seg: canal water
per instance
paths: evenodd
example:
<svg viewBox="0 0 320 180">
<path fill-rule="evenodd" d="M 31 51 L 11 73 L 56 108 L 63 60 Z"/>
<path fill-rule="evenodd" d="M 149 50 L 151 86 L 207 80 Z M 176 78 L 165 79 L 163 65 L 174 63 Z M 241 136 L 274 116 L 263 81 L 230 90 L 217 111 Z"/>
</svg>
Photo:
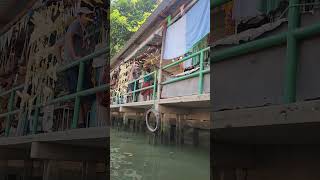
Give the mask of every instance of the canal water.
<svg viewBox="0 0 320 180">
<path fill-rule="evenodd" d="M 111 129 L 111 157 L 110 155 L 111 163 L 111 180 L 210 180 L 210 156 L 208 147 L 196 147 L 189 145 L 175 146 L 177 145 L 163 145 L 161 144 L 153 145 L 146 134 L 127 132 L 120 130 Z"/>
</svg>

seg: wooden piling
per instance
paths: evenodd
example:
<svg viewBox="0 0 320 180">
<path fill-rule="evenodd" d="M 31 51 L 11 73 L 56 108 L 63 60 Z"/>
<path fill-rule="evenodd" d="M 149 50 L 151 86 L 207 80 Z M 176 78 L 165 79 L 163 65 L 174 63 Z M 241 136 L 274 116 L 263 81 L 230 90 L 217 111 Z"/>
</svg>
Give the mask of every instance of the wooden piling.
<svg viewBox="0 0 320 180">
<path fill-rule="evenodd" d="M 199 146 L 199 128 L 193 128 L 193 144 L 195 147 Z"/>
</svg>

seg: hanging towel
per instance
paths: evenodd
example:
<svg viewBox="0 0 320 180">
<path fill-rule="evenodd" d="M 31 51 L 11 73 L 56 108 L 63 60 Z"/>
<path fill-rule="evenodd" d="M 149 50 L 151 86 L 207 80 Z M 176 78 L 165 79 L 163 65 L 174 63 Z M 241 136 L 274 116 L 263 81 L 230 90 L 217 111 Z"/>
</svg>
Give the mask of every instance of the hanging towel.
<svg viewBox="0 0 320 180">
<path fill-rule="evenodd" d="M 178 57 L 184 54 L 189 50 L 199 41 L 205 37 L 210 31 L 210 0 L 199 0 L 186 14 L 173 24 L 168 27 L 165 39 L 165 43 L 164 54 L 163 59 L 173 59 Z"/>
<path fill-rule="evenodd" d="M 186 16 L 183 16 L 177 21 L 175 23 L 168 27 L 166 35 L 165 43 L 164 56 L 163 58 L 166 59 L 172 59 L 182 55 L 186 52 L 187 48 L 186 45 Z"/>
</svg>

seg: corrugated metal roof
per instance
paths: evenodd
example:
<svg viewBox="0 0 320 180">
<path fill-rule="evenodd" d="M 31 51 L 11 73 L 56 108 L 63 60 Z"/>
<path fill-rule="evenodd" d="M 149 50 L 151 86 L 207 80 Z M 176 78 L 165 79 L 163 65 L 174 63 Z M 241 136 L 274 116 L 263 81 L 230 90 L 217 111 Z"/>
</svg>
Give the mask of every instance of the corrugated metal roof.
<svg viewBox="0 0 320 180">
<path fill-rule="evenodd" d="M 0 0 L 0 32 L 6 31 L 3 29 L 8 27 L 6 26 L 10 23 L 14 23 L 12 22 L 18 20 L 18 16 L 22 16 L 35 1 L 36 0 Z"/>
<path fill-rule="evenodd" d="M 190 0 L 163 0 L 161 4 L 158 7 L 136 33 L 131 37 L 122 50 L 113 57 L 112 58 L 110 63 L 112 68 L 113 67 L 117 65 L 116 64 L 120 61 L 124 59 L 132 53 L 138 47 L 140 43 L 144 41 L 156 30 L 160 27 L 159 24 L 162 21 L 169 15 L 175 12 L 182 4 L 192 1 Z"/>
</svg>

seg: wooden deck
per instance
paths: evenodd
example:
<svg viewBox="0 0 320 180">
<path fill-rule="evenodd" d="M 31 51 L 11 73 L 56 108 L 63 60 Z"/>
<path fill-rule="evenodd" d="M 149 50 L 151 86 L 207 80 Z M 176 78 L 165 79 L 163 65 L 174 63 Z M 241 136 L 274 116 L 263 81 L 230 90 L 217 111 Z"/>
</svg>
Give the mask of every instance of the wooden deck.
<svg viewBox="0 0 320 180">
<path fill-rule="evenodd" d="M 78 129 L 48 133 L 44 133 L 40 134 L 24 136 L 14 137 L 4 137 L 0 138 L 0 160 L 14 160 L 37 159 L 65 160 L 76 161 L 91 161 L 106 162 L 105 156 L 106 158 L 109 139 L 109 128 L 105 127 L 96 127 L 94 128 L 88 128 Z"/>
<path fill-rule="evenodd" d="M 149 101 L 145 101 L 128 103 L 123 104 L 111 105 L 110 107 L 111 111 L 115 111 L 120 110 L 121 107 L 135 108 L 144 109 L 148 109 L 152 107 L 155 104 L 163 105 L 168 106 L 172 106 L 184 108 L 209 108 L 210 106 L 210 94 L 208 93 L 209 94 L 197 95 L 193 95 L 187 96 L 177 97 L 162 99 L 154 101 L 153 100 Z"/>
</svg>

